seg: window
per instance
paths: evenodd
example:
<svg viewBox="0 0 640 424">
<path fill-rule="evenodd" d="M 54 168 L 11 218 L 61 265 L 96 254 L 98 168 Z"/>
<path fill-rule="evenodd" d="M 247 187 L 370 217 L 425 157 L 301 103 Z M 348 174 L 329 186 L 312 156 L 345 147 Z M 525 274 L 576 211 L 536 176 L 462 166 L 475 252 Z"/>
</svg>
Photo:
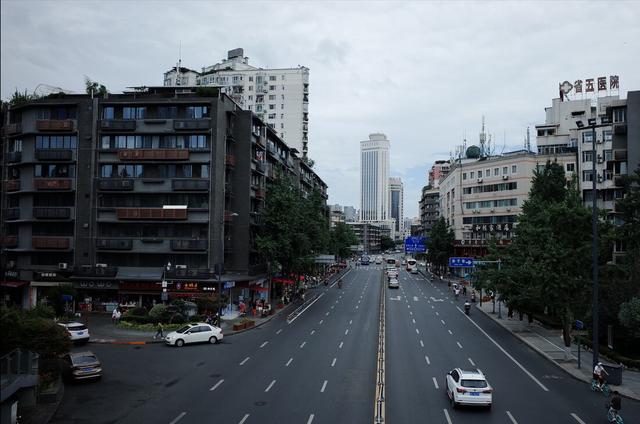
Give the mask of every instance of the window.
<svg viewBox="0 0 640 424">
<path fill-rule="evenodd" d="M 494 176 L 498 176 L 499 174 L 499 170 L 500 172 L 499 168 L 494 168 L 494 172 L 493 174 Z"/>
<path fill-rule="evenodd" d="M 583 171 L 583 181 L 593 181 L 593 174 L 591 170 L 587 170 Z"/>
<path fill-rule="evenodd" d="M 566 166 L 566 171 L 569 172 L 575 172 L 575 164 L 573 163 L 567 163 Z"/>
<path fill-rule="evenodd" d="M 275 75 L 271 75 L 270 77 L 269 75 L 269 81 L 276 81 L 276 77 Z"/>
<path fill-rule="evenodd" d="M 276 86 L 274 85 L 269 85 L 269 90 L 276 90 Z"/>
<path fill-rule="evenodd" d="M 36 136 L 36 149 L 75 149 L 77 142 L 77 136 Z"/>
<path fill-rule="evenodd" d="M 593 159 L 593 152 L 591 151 L 583 151 L 582 154 L 582 162 L 591 162 Z"/>
<path fill-rule="evenodd" d="M 283 93 L 281 96 L 282 101 L 283 100 L 285 99 L 285 95 Z"/>
<path fill-rule="evenodd" d="M 503 175 L 507 175 L 508 171 L 508 167 L 506 166 L 505 165 L 502 169 L 502 171 Z"/>
<path fill-rule="evenodd" d="M 471 171 L 470 174 L 470 179 L 473 179 L 475 174 L 474 171 Z"/>
<path fill-rule="evenodd" d="M 590 131 L 586 132 L 583 132 L 582 135 L 582 142 L 584 143 L 593 141 L 593 133 Z"/>
<path fill-rule="evenodd" d="M 604 159 L 605 161 L 609 161 L 613 160 L 612 150 L 604 150 Z"/>
<path fill-rule="evenodd" d="M 603 137 L 604 141 L 611 141 L 612 139 L 612 131 L 610 130 L 604 130 L 603 133 Z"/>
<path fill-rule="evenodd" d="M 284 109 L 284 104 L 281 104 L 281 109 Z"/>
<path fill-rule="evenodd" d="M 105 107 L 104 106 L 103 111 L 102 119 L 107 120 L 115 119 L 114 116 L 115 116 L 115 112 L 114 107 Z"/>
<path fill-rule="evenodd" d="M 42 120 L 57 120 L 76 119 L 76 113 L 75 108 L 69 107 L 52 107 L 54 108 L 39 109 L 37 112 L 37 119 Z"/>
<path fill-rule="evenodd" d="M 208 106 L 188 106 L 187 109 L 187 118 L 196 119 L 208 118 L 209 116 L 209 110 Z"/>
<path fill-rule="evenodd" d="M 207 136 L 205 135 L 189 135 L 187 139 L 187 147 L 190 149 L 207 149 L 208 147 L 208 143 Z"/>
<path fill-rule="evenodd" d="M 253 91 L 253 85 L 249 85 L 248 87 L 248 91 Z"/>
<path fill-rule="evenodd" d="M 271 110 L 275 110 L 275 104 L 269 104 L 269 109 Z"/>
<path fill-rule="evenodd" d="M 66 164 L 36 164 L 34 170 L 34 176 L 44 178 L 67 178 L 75 176 L 75 166 Z"/>
<path fill-rule="evenodd" d="M 173 119 L 177 118 L 177 107 L 175 106 L 158 106 L 158 110 L 157 117 L 160 119 Z"/>
<path fill-rule="evenodd" d="M 249 95 L 248 98 L 249 101 L 252 101 L 253 99 L 253 95 Z"/>
<path fill-rule="evenodd" d="M 269 100 L 276 100 L 276 95 L 269 95 Z"/>
<path fill-rule="evenodd" d="M 10 142 L 9 152 L 22 152 L 22 140 L 18 139 L 11 139 Z"/>
<path fill-rule="evenodd" d="M 618 123 L 625 122 L 626 120 L 626 109 L 622 108 L 618 108 L 620 109 L 614 109 L 613 112 L 613 121 L 614 123 Z"/>
<path fill-rule="evenodd" d="M 467 173 L 463 173 L 462 176 L 464 181 L 465 180 L 467 179 Z"/>
<path fill-rule="evenodd" d="M 512 165 L 511 173 L 513 174 L 517 173 L 517 165 Z"/>
<path fill-rule="evenodd" d="M 250 82 L 253 82 L 253 76 L 250 76 L 248 77 Z"/>
<path fill-rule="evenodd" d="M 145 119 L 146 115 L 146 107 L 123 107 L 123 119 L 130 120 Z"/>
<path fill-rule="evenodd" d="M 485 173 L 485 177 L 490 177 L 491 174 L 491 170 L 490 169 L 486 169 Z"/>
<path fill-rule="evenodd" d="M 268 119 L 274 119 L 276 118 L 276 114 L 274 113 L 268 115 Z"/>
<path fill-rule="evenodd" d="M 478 178 L 482 178 L 483 174 L 482 175 L 482 170 L 478 170 L 477 172 L 478 176 Z"/>
</svg>

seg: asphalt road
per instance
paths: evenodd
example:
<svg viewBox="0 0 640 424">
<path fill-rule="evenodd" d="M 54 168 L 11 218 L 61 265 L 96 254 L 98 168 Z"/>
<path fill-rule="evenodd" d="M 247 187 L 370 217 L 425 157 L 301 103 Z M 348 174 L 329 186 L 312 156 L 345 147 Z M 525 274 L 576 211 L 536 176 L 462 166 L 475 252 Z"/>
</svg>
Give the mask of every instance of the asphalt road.
<svg viewBox="0 0 640 424">
<path fill-rule="evenodd" d="M 369 266 L 350 271 L 344 278 L 343 290 L 336 287 L 316 289 L 319 299 L 290 324 L 281 315 L 259 328 L 227 338 L 218 345 L 198 345 L 175 348 L 157 344 L 144 346 L 90 345 L 103 362 L 105 371 L 102 381 L 69 385 L 53 423 L 159 423 L 176 424 L 209 422 L 240 424 L 261 423 L 373 423 L 381 266 Z M 586 423 L 605 423 L 604 397 L 590 391 L 586 385 L 566 375 L 477 310 L 468 318 L 448 296 L 445 284 L 428 282 L 424 278 L 400 271 L 400 289 L 383 288 L 386 298 L 386 423 Z M 451 409 L 444 391 L 444 373 L 457 366 L 481 368 L 494 388 L 494 405 L 491 411 L 468 408 Z M 627 423 L 640 422 L 640 404 L 623 399 L 623 415 Z"/>
</svg>

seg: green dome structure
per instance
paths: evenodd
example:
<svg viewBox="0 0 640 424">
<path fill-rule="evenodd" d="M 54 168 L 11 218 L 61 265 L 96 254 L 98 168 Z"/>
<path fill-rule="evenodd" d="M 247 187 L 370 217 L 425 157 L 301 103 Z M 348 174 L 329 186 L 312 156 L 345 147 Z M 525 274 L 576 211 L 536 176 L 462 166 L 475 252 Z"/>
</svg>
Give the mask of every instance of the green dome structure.
<svg viewBox="0 0 640 424">
<path fill-rule="evenodd" d="M 465 153 L 466 154 L 466 158 L 476 159 L 480 157 L 481 151 L 479 147 L 474 145 L 468 147 Z"/>
</svg>

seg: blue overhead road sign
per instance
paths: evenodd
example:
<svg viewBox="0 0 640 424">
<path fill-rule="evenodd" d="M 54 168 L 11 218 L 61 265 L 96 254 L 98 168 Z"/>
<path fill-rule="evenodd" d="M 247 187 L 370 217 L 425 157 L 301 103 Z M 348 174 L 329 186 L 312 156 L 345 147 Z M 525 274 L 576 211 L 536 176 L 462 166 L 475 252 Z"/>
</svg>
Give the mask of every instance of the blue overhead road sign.
<svg viewBox="0 0 640 424">
<path fill-rule="evenodd" d="M 449 267 L 473 267 L 474 265 L 474 260 L 473 258 L 461 257 L 450 257 L 449 260 Z"/>
<path fill-rule="evenodd" d="M 406 253 L 422 253 L 426 252 L 426 238 L 418 236 L 411 236 L 405 238 L 404 244 Z"/>
</svg>

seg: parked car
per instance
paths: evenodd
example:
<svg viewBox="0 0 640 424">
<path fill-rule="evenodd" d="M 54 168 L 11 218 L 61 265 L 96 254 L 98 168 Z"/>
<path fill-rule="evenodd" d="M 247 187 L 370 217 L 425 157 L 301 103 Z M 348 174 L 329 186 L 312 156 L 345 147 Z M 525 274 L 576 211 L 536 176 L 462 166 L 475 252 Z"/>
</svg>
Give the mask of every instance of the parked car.
<svg viewBox="0 0 640 424">
<path fill-rule="evenodd" d="M 79 344 L 88 342 L 90 338 L 90 334 L 88 328 L 84 324 L 76 322 L 70 322 L 66 323 L 57 323 L 61 326 L 67 331 L 72 342 Z"/>
<path fill-rule="evenodd" d="M 213 344 L 217 343 L 223 339 L 223 333 L 221 328 L 204 323 L 192 323 L 184 326 L 176 331 L 170 332 L 165 338 L 165 343 L 168 345 L 174 345 L 181 348 L 184 344 L 203 342 L 208 342 Z"/>
<path fill-rule="evenodd" d="M 393 278 L 389 279 L 388 287 L 391 288 L 399 288 L 399 283 L 397 279 L 396 278 Z"/>
<path fill-rule="evenodd" d="M 492 401 L 492 389 L 484 375 L 479 369 L 475 370 L 464 370 L 459 368 L 455 368 L 446 375 L 446 392 L 453 408 L 459 405 L 466 405 L 485 406 L 491 409 Z"/>
<path fill-rule="evenodd" d="M 62 367 L 63 375 L 68 378 L 73 380 L 98 379 L 102 377 L 102 367 L 101 363 L 95 354 L 90 351 L 86 351 L 82 352 L 69 353 L 63 356 Z"/>
</svg>

